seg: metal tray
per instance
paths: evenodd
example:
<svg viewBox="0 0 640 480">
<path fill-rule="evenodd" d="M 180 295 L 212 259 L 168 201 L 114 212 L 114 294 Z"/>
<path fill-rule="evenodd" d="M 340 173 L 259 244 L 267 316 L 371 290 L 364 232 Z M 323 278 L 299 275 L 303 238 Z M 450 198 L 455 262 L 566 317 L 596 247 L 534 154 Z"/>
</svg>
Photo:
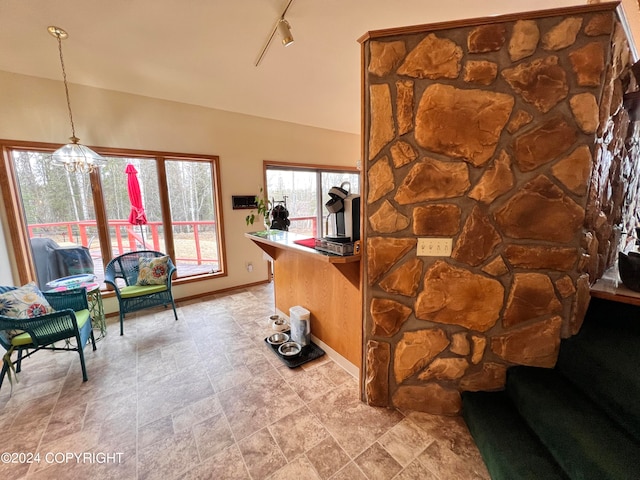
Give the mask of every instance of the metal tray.
<svg viewBox="0 0 640 480">
<path fill-rule="evenodd" d="M 279 345 L 273 345 L 268 343 L 267 338 L 269 337 L 265 337 L 264 342 L 285 365 L 290 368 L 295 368 L 320 357 L 326 353 L 323 350 L 312 342 L 308 345 L 304 346 L 300 354 L 293 357 L 285 357 L 278 352 Z M 290 334 L 290 330 L 283 333 Z"/>
</svg>

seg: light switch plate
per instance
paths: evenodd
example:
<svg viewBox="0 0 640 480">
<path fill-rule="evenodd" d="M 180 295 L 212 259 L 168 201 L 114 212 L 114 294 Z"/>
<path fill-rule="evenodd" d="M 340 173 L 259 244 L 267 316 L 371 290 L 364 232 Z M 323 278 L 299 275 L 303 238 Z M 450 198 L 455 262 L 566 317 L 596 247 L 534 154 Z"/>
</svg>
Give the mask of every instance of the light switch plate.
<svg viewBox="0 0 640 480">
<path fill-rule="evenodd" d="M 417 251 L 417 256 L 437 256 L 450 257 L 452 250 L 452 238 L 436 237 L 425 237 L 423 238 L 418 238 Z"/>
</svg>

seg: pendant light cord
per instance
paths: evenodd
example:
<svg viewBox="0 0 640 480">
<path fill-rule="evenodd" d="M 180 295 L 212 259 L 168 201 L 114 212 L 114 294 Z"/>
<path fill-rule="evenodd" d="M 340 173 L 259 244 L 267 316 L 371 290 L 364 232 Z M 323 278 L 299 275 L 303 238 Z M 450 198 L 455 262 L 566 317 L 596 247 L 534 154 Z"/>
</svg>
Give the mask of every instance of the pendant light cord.
<svg viewBox="0 0 640 480">
<path fill-rule="evenodd" d="M 73 119 L 69 93 L 68 88 L 67 79 L 64 62 L 62 48 L 62 41 L 59 35 L 57 37 L 59 50 L 60 60 L 62 69 L 63 79 L 67 103 L 69 118 L 71 126 L 72 131 L 72 135 L 71 139 L 72 143 L 78 143 L 79 139 L 75 136 L 75 128 Z"/>
</svg>

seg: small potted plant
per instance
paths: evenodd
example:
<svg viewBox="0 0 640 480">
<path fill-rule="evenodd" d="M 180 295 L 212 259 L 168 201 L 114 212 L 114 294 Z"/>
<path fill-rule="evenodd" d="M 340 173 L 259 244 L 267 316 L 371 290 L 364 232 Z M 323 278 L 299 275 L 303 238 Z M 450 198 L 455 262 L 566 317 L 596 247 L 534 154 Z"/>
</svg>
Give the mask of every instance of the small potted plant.
<svg viewBox="0 0 640 480">
<path fill-rule="evenodd" d="M 256 206 L 256 212 L 253 211 L 245 217 L 246 223 L 248 225 L 253 225 L 255 220 L 257 216 L 262 216 L 264 221 L 265 229 L 270 229 L 269 215 L 270 213 L 272 203 L 267 197 L 263 195 L 263 190 L 264 189 L 260 188 L 260 195 L 255 196 Z"/>
</svg>

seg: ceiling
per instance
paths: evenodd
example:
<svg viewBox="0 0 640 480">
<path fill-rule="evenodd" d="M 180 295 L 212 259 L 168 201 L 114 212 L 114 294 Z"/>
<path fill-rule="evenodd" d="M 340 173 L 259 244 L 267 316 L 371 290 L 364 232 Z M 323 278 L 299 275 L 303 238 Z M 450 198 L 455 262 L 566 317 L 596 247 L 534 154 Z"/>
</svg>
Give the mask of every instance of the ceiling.
<svg viewBox="0 0 640 480">
<path fill-rule="evenodd" d="M 357 39 L 368 31 L 387 28 L 588 3 L 576 0 L 449 0 L 445 2 L 434 0 L 294 0 L 286 15 L 296 42 L 283 48 L 278 32 L 259 66 L 254 63 L 289 0 L 0 0 L 0 70 L 58 80 L 62 78 L 56 40 L 46 32 L 49 25 L 61 27 L 70 34 L 63 42 L 64 61 L 69 82 L 285 121 L 351 133 L 360 133 L 360 46 Z M 70 88 L 73 103 L 73 84 Z"/>
</svg>

